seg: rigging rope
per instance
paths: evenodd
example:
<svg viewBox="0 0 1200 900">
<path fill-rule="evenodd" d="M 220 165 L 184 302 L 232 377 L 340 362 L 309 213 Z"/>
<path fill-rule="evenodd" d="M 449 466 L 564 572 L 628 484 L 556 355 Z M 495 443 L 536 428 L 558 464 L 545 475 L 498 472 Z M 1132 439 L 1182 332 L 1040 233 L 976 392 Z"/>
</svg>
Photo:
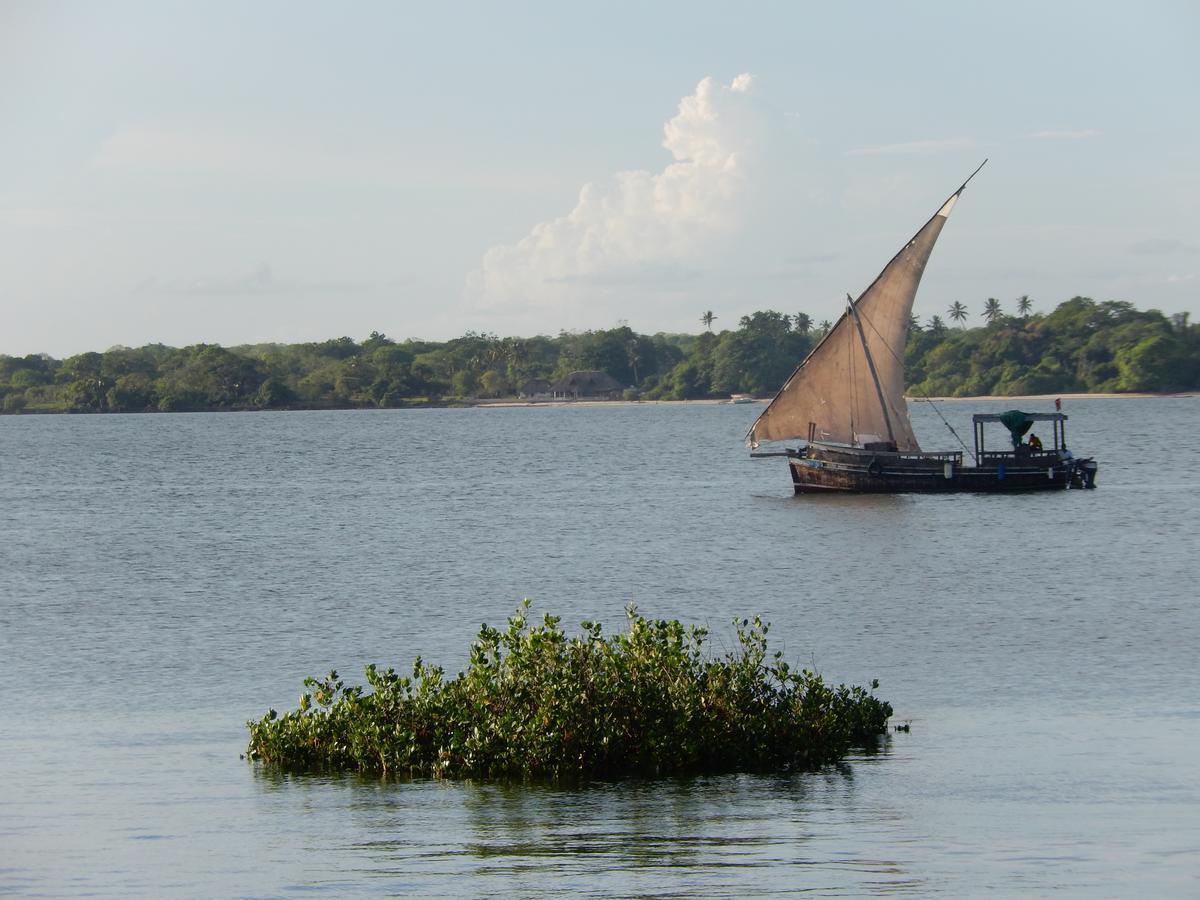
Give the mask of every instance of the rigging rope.
<svg viewBox="0 0 1200 900">
<path fill-rule="evenodd" d="M 978 459 L 975 454 L 962 439 L 937 408 L 934 401 L 927 396 L 916 396 L 915 399 L 929 403 L 950 432 L 978 466 Z M 863 311 L 859 309 L 859 315 L 861 319 L 865 320 L 887 350 L 904 371 L 904 362 L 896 353 L 887 340 L 883 337 Z M 910 386 L 908 390 L 914 390 L 916 386 Z"/>
<path fill-rule="evenodd" d="M 917 400 L 922 400 L 930 405 L 941 419 L 951 433 L 955 437 L 966 452 L 970 455 L 978 466 L 978 459 L 975 455 L 974 451 L 969 448 L 941 413 L 936 406 L 935 401 L 928 397 L 916 397 Z"/>
</svg>

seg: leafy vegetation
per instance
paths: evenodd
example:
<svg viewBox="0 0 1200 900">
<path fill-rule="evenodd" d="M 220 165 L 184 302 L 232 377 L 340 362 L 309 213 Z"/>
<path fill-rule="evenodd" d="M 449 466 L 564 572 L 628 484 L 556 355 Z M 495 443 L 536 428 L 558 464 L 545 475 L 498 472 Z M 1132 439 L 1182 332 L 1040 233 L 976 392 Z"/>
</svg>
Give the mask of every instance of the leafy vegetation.
<svg viewBox="0 0 1200 900">
<path fill-rule="evenodd" d="M 715 316 L 708 310 L 699 319 L 705 330 L 696 335 L 635 333 L 626 324 L 612 329 L 521 338 L 471 332 L 447 342 L 396 341 L 376 332 L 360 343 L 346 337 L 315 343 L 229 347 L 201 344 L 177 349 L 160 345 L 84 353 L 60 361 L 44 355 L 0 356 L 0 412 L 115 412 L 404 407 L 518 396 L 537 380 L 552 381 L 576 370 L 602 370 L 626 388 L 627 399 L 695 399 L 741 393 L 770 395 L 832 325 L 827 320 L 814 327 L 811 316 L 766 310 L 740 318 L 737 329 L 711 330 Z M 954 326 L 935 315 L 924 325 L 914 319 L 906 352 L 909 383 L 919 396 L 1086 392 L 1167 392 L 1200 388 L 1200 332 L 1184 312 L 1168 318 L 1156 310 L 1140 311 L 1127 302 L 1072 298 L 1048 314 L 1034 313 L 1028 296 L 1015 300 L 1018 316 L 1007 315 L 998 299 L 990 297 L 980 311 L 987 324 L 967 329 L 967 305 L 957 301 L 945 311 Z"/>
<path fill-rule="evenodd" d="M 814 671 L 791 669 L 779 653 L 767 657 L 767 625 L 755 618 L 737 624 L 738 650 L 716 659 L 704 654 L 705 629 L 644 618 L 630 605 L 626 631 L 606 638 L 599 623 L 583 622 L 581 636 L 568 638 L 553 615 L 531 625 L 527 599 L 501 630 L 482 626 L 466 671 L 448 680 L 441 669 L 417 659 L 409 677 L 367 666 L 368 687 L 346 686 L 333 671 L 325 679 L 308 679 L 297 709 L 280 716 L 274 710 L 250 723 L 249 758 L 292 771 L 350 771 L 400 776 L 580 778 L 638 774 L 707 773 L 807 768 L 840 758 L 853 746 L 871 744 L 885 729 L 893 708 L 861 687 L 829 686 Z"/>
<path fill-rule="evenodd" d="M 1019 316 L 1006 316 L 992 297 L 982 310 L 989 323 L 979 328 L 946 328 L 937 316 L 924 328 L 917 327 L 910 333 L 906 360 L 910 391 L 917 396 L 946 396 L 1009 395 L 1078 392 L 1170 392 L 1200 388 L 1200 330 L 1189 322 L 1186 312 L 1167 318 L 1156 310 L 1138 311 L 1130 303 L 1074 297 L 1048 314 L 1030 314 L 1031 302 L 1027 296 L 1016 299 Z"/>
</svg>

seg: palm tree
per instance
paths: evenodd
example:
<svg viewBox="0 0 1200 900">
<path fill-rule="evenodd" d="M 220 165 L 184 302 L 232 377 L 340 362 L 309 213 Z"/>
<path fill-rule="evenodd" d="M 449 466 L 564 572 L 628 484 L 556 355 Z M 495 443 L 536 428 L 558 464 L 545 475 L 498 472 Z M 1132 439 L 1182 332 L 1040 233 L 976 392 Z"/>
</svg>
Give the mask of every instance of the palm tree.
<svg viewBox="0 0 1200 900">
<path fill-rule="evenodd" d="M 808 314 L 801 312 L 795 315 L 794 320 L 794 324 L 795 330 L 801 334 L 807 334 L 812 326 L 812 319 Z"/>
<path fill-rule="evenodd" d="M 1003 315 L 999 300 L 995 298 L 988 298 L 985 304 L 983 315 L 986 320 L 990 323 L 994 323 Z"/>
<path fill-rule="evenodd" d="M 641 360 L 640 349 L 636 336 L 629 338 L 625 347 L 628 359 L 632 370 L 634 385 L 638 385 L 639 381 L 638 372 L 638 364 Z"/>
<path fill-rule="evenodd" d="M 930 320 L 927 327 L 930 332 L 936 335 L 942 335 L 946 329 L 944 321 L 937 315 L 933 315 Z"/>
<path fill-rule="evenodd" d="M 922 330 L 922 327 L 916 314 L 910 314 L 909 319 L 908 332 L 918 332 Z"/>
<path fill-rule="evenodd" d="M 518 382 L 524 377 L 529 357 L 529 351 L 525 342 L 517 338 L 509 338 L 503 340 L 502 345 L 503 357 L 506 363 L 509 378 L 514 382 Z"/>
<path fill-rule="evenodd" d="M 700 320 L 710 332 L 713 321 L 717 318 L 710 309 L 702 315 Z"/>
<path fill-rule="evenodd" d="M 1020 316 L 1027 316 L 1031 312 L 1032 306 L 1032 302 L 1028 296 L 1029 295 L 1023 295 L 1017 299 L 1017 309 Z"/>
<path fill-rule="evenodd" d="M 962 325 L 967 318 L 968 314 L 967 307 L 959 301 L 955 301 L 948 309 L 949 314 L 952 319 Z"/>
<path fill-rule="evenodd" d="M 819 326 L 819 330 L 822 335 L 823 336 L 828 334 L 832 327 L 831 321 L 827 319 L 821 321 Z"/>
</svg>

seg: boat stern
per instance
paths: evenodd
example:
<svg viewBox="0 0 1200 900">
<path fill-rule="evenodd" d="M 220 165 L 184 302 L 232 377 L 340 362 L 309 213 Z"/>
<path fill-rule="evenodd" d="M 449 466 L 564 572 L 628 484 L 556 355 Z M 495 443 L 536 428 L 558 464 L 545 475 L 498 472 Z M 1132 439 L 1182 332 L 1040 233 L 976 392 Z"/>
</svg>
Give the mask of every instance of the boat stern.
<svg viewBox="0 0 1200 900">
<path fill-rule="evenodd" d="M 1093 458 L 1084 458 L 1070 460 L 1068 474 L 1070 488 L 1096 489 L 1095 481 L 1098 470 L 1098 465 Z"/>
</svg>

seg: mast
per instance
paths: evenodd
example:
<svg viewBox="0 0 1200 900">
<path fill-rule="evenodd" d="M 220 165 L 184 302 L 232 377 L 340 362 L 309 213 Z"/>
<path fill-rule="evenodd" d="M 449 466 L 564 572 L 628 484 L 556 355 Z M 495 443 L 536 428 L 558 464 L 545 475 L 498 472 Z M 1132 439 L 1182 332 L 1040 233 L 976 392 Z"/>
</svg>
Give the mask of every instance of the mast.
<svg viewBox="0 0 1200 900">
<path fill-rule="evenodd" d="M 861 341 L 862 347 L 877 394 L 886 427 L 889 442 L 895 443 L 895 436 L 892 426 L 886 400 L 860 319 L 852 298 L 847 293 L 847 301 L 848 309 L 854 320 Z"/>
<path fill-rule="evenodd" d="M 752 447 L 760 441 L 808 439 L 853 445 L 856 433 L 887 434 L 901 452 L 919 452 L 920 448 L 908 418 L 904 394 L 905 381 L 903 359 L 915 296 L 927 262 L 942 228 L 963 190 L 984 164 L 980 165 L 891 259 L 875 279 L 847 309 L 790 376 L 745 435 Z M 875 396 L 880 401 L 878 410 L 873 402 L 862 408 L 858 399 Z M 863 318 L 871 326 L 869 331 L 863 327 Z"/>
</svg>

